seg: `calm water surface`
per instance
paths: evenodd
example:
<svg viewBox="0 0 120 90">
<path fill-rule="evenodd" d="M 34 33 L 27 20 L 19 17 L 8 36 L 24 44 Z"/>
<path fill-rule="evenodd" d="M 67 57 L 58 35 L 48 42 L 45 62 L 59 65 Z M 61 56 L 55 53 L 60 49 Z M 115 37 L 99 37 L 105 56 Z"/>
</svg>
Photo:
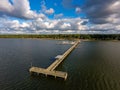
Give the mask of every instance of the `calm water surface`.
<svg viewBox="0 0 120 90">
<path fill-rule="evenodd" d="M 55 79 L 52 77 L 47 78 L 43 75 L 37 76 L 30 76 L 30 73 L 28 72 L 31 63 L 35 66 L 46 68 L 47 67 L 55 60 L 53 59 L 56 55 L 64 53 L 71 45 L 62 45 L 56 44 L 60 41 L 56 40 L 49 40 L 29 39 L 0 39 L 0 90 L 120 90 L 120 42 L 118 41 L 82 41 L 76 49 L 66 58 L 64 62 L 62 62 L 57 69 L 63 71 L 68 72 L 68 79 L 65 81 L 59 78 Z"/>
</svg>

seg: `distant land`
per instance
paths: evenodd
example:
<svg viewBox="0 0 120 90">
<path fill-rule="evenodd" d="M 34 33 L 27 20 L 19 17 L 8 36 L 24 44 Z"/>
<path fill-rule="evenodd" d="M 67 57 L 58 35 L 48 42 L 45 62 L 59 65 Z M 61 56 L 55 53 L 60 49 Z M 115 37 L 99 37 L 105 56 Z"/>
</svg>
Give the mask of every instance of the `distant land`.
<svg viewBox="0 0 120 90">
<path fill-rule="evenodd" d="M 6 34 L 2 35 L 1 33 L 0 38 L 33 38 L 48 39 L 81 39 L 96 40 L 120 40 L 120 34 Z"/>
</svg>

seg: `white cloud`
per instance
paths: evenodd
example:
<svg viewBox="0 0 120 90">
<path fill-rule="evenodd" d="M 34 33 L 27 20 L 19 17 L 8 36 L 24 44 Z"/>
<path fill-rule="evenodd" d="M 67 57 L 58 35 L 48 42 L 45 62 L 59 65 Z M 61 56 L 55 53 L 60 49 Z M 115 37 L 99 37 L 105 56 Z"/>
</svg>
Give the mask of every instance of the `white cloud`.
<svg viewBox="0 0 120 90">
<path fill-rule="evenodd" d="M 117 2 L 113 3 L 110 4 L 106 7 L 107 11 L 112 11 L 112 15 L 111 13 L 108 17 L 104 18 L 100 17 L 102 18 L 94 19 L 96 20 L 100 19 L 100 20 L 104 19 L 107 23 L 102 24 L 96 23 L 98 24 L 86 24 L 86 22 L 89 22 L 88 19 L 76 18 L 65 18 L 63 17 L 63 13 L 57 14 L 54 15 L 54 19 L 50 19 L 45 15 L 49 15 L 54 13 L 55 12 L 53 8 L 47 9 L 47 8 L 44 1 L 41 2 L 41 5 L 42 9 L 40 14 L 39 12 L 39 14 L 31 10 L 28 0 L 13 0 L 13 4 L 10 3 L 9 0 L 0 0 L 0 15 L 5 15 L 3 14 L 10 16 L 22 18 L 31 19 L 30 21 L 24 21 L 20 22 L 19 20 L 12 20 L 6 17 L 3 18 L 2 16 L 0 19 L 0 33 L 17 33 L 21 34 L 26 33 L 39 33 L 50 34 L 57 33 L 55 34 L 62 33 L 67 33 L 65 34 L 72 33 L 91 33 L 89 34 L 96 33 L 120 33 L 120 24 L 119 26 L 120 20 L 119 18 L 120 14 L 119 10 L 120 8 L 120 1 L 115 1 Z M 81 12 L 81 8 L 77 7 L 76 6 L 75 10 L 78 14 L 79 13 Z M 115 13 L 116 12 L 118 13 Z"/>
<path fill-rule="evenodd" d="M 37 15 L 35 12 L 30 9 L 29 1 L 27 0 L 13 0 L 13 4 L 10 3 L 9 0 L 0 0 L 0 12 L 3 14 L 7 14 L 5 15 L 12 16 L 22 18 L 30 19 L 36 17 Z"/>
<path fill-rule="evenodd" d="M 53 8 L 47 9 L 45 1 L 43 1 L 45 0 L 41 1 L 41 12 L 49 15 L 53 14 L 55 11 Z"/>
<path fill-rule="evenodd" d="M 31 21 L 23 22 L 22 23 L 17 20 L 13 20 L 5 19 L 1 18 L 0 23 L 0 29 L 2 33 L 5 32 L 5 33 L 8 32 L 8 33 L 11 32 L 16 33 L 14 32 L 18 33 L 17 32 L 21 33 L 19 32 L 24 33 L 43 33 L 41 32 L 46 33 L 60 33 L 58 32 L 62 33 L 73 32 L 79 30 L 79 28 L 80 26 L 85 29 L 85 28 L 87 29 L 83 24 L 82 26 L 82 22 L 80 25 L 79 21 L 80 22 L 88 21 L 86 19 L 76 18 L 59 19 L 55 19 L 53 20 L 46 18 L 48 19 L 45 19 L 37 18 Z"/>
<path fill-rule="evenodd" d="M 47 18 L 48 19 L 45 19 L 37 18 L 33 20 L 28 22 L 29 21 L 25 22 L 27 21 L 21 23 L 20 21 L 16 20 L 11 20 L 4 18 L 0 18 L 0 33 L 4 33 L 13 34 L 17 33 L 18 34 L 28 33 L 41 34 L 57 34 L 59 33 L 63 34 L 80 33 L 86 34 L 87 33 L 91 34 L 96 33 L 101 33 L 99 34 L 108 33 L 106 34 L 113 33 L 118 33 L 116 34 L 120 33 L 120 25 L 118 24 L 119 25 L 113 24 L 93 24 L 89 26 L 85 24 L 82 23 L 87 22 L 89 21 L 87 19 L 75 18 L 58 19 L 56 19 L 52 20 Z"/>
<path fill-rule="evenodd" d="M 4 12 L 9 13 L 13 11 L 13 6 L 12 6 L 10 2 L 9 4 L 9 0 L 0 0 L 0 12 Z"/>
<path fill-rule="evenodd" d="M 75 13 L 80 13 L 81 11 L 80 7 L 76 7 L 75 11 L 77 12 Z"/>
<path fill-rule="evenodd" d="M 55 12 L 53 8 L 49 8 L 51 9 L 45 10 L 45 13 L 50 15 L 54 13 Z"/>
<path fill-rule="evenodd" d="M 42 11 L 45 11 L 46 9 L 46 4 L 44 0 L 42 0 L 41 3 L 41 7 Z"/>
<path fill-rule="evenodd" d="M 61 14 L 55 14 L 54 17 L 55 19 L 59 19 L 59 18 L 63 17 L 63 13 L 59 13 Z"/>
<path fill-rule="evenodd" d="M 71 24 L 69 23 L 64 23 L 61 25 L 61 29 L 69 29 L 71 26 Z"/>
</svg>

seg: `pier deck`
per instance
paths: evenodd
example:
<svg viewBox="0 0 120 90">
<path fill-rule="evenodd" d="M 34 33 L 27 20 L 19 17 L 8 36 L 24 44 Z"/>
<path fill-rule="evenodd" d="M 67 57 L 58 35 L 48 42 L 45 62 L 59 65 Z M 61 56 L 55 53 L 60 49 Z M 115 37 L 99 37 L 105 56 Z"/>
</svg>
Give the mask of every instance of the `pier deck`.
<svg viewBox="0 0 120 90">
<path fill-rule="evenodd" d="M 80 41 L 79 40 L 75 42 L 73 46 L 68 49 L 62 56 L 63 57 L 61 57 L 57 59 L 47 68 L 46 69 L 37 67 L 31 67 L 29 70 L 30 73 L 45 74 L 46 76 L 49 75 L 57 77 L 64 78 L 66 80 L 68 75 L 67 72 L 55 71 L 55 68 L 68 56 L 72 51 L 79 43 Z"/>
<path fill-rule="evenodd" d="M 48 70 L 52 71 L 53 70 L 66 58 L 71 52 L 79 43 L 79 41 L 75 41 L 77 42 L 71 47 L 63 54 L 61 58 L 54 60 L 56 61 L 52 63 L 47 69 Z"/>
<path fill-rule="evenodd" d="M 43 74 L 45 74 L 47 76 L 48 75 L 57 77 L 64 78 L 66 81 L 67 77 L 67 73 L 66 72 L 56 71 L 55 70 L 51 71 L 47 70 L 47 69 L 35 67 L 31 67 L 29 71 L 32 73 Z"/>
</svg>

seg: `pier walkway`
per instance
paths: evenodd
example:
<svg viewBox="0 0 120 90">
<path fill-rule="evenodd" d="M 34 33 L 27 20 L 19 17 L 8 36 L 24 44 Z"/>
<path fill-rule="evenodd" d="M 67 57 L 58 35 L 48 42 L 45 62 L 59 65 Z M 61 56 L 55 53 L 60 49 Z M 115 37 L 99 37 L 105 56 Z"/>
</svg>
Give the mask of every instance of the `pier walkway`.
<svg viewBox="0 0 120 90">
<path fill-rule="evenodd" d="M 32 66 L 29 70 L 30 73 L 45 74 L 47 76 L 48 75 L 57 77 L 64 78 L 66 80 L 68 75 L 67 72 L 56 71 L 55 68 L 68 56 L 77 45 L 78 45 L 80 41 L 78 40 L 77 40 L 72 47 L 71 47 L 62 55 L 60 56 L 62 57 L 58 58 L 47 68 L 46 69 Z"/>
</svg>

